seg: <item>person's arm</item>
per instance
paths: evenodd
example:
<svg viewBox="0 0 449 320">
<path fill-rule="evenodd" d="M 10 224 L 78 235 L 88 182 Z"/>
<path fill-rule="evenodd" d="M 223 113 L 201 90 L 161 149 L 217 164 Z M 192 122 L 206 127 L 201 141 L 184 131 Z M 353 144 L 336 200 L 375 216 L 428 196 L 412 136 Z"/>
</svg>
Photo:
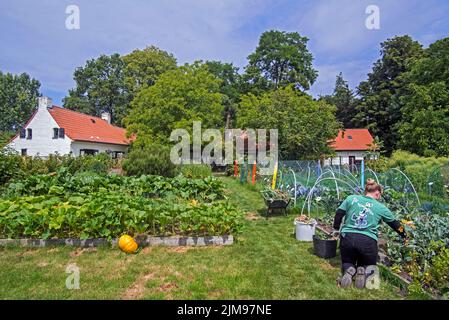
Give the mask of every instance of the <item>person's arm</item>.
<svg viewBox="0 0 449 320">
<path fill-rule="evenodd" d="M 334 230 L 339 230 L 340 228 L 341 223 L 346 214 L 346 211 L 339 208 L 338 208 L 336 212 L 336 214 L 334 218 L 333 226 Z"/>
<path fill-rule="evenodd" d="M 398 220 L 395 220 L 387 222 L 386 220 L 387 225 L 388 225 L 399 234 L 402 238 L 406 238 L 407 236 L 406 232 L 405 232 L 404 228 Z"/>
<path fill-rule="evenodd" d="M 390 227 L 398 233 L 401 237 L 405 239 L 407 235 L 401 223 L 397 220 L 392 212 L 387 208 L 386 207 L 384 211 L 382 214 L 382 220 Z"/>
<path fill-rule="evenodd" d="M 348 198 L 344 200 L 337 210 L 334 219 L 333 225 L 333 229 L 337 231 L 341 228 L 340 227 L 342 221 L 345 216 L 348 209 Z"/>
</svg>

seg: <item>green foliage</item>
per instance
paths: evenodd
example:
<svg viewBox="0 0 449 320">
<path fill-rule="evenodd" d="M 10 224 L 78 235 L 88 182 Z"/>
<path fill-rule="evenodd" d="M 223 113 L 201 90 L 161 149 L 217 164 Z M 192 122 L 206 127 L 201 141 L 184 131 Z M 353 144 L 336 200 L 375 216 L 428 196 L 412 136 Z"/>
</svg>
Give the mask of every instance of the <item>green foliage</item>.
<svg viewBox="0 0 449 320">
<path fill-rule="evenodd" d="M 408 83 L 404 91 L 402 99 L 403 107 L 402 112 L 404 120 L 400 128 L 400 147 L 422 156 L 445 156 L 449 155 L 449 126 L 447 120 L 449 116 L 449 73 L 446 68 L 449 62 L 449 38 L 445 38 L 432 44 L 426 49 L 423 57 L 413 63 L 411 69 L 404 77 Z"/>
<path fill-rule="evenodd" d="M 56 192 L 51 192 L 45 196 L 22 197 L 11 200 L 0 200 L 0 238 L 70 238 L 77 237 L 84 238 L 112 238 L 117 237 L 124 233 L 137 234 L 145 233 L 152 235 L 220 235 L 233 233 L 240 229 L 242 221 L 242 213 L 234 207 L 223 202 L 195 204 L 180 202 L 173 203 L 161 200 L 135 197 L 120 193 L 101 190 L 100 192 L 82 196 L 62 197 Z"/>
<path fill-rule="evenodd" d="M 243 96 L 238 111 L 238 125 L 243 128 L 249 128 L 256 129 L 260 128 L 279 129 L 279 150 L 281 159 L 316 159 L 326 155 L 332 154 L 333 150 L 328 146 L 328 141 L 336 136 L 340 127 L 339 123 L 335 120 L 335 107 L 326 103 L 325 101 L 315 101 L 309 96 L 299 93 L 291 87 L 286 87 L 257 96 L 250 94 Z"/>
<path fill-rule="evenodd" d="M 79 172 L 75 174 L 70 173 L 66 168 L 61 168 L 57 174 L 31 175 L 25 178 L 13 180 L 3 192 L 4 197 L 9 198 L 13 198 L 19 196 L 37 196 L 51 194 L 55 193 L 59 195 L 63 194 L 68 195 L 87 195 L 105 190 L 136 196 L 147 197 L 194 199 L 208 202 L 224 198 L 224 193 L 223 184 L 218 180 L 210 176 L 202 179 L 193 179 L 182 176 L 178 176 L 174 178 L 166 178 L 158 176 L 125 177 L 111 174 L 109 175 L 101 175 L 90 172 Z"/>
<path fill-rule="evenodd" d="M 398 127 L 402 120 L 400 94 L 405 82 L 403 78 L 404 73 L 408 71 L 412 62 L 423 54 L 422 46 L 407 35 L 405 36 L 398 36 L 381 43 L 381 58 L 374 64 L 372 72 L 368 76 L 368 80 L 361 82 L 358 88 L 358 93 L 360 97 L 360 101 L 357 107 L 357 113 L 354 117 L 353 122 L 357 127 L 365 127 L 370 129 L 371 133 L 378 137 L 383 141 L 386 150 L 389 155 L 395 148 L 398 140 Z"/>
<path fill-rule="evenodd" d="M 90 155 L 79 157 L 52 155 L 45 159 L 36 157 L 23 157 L 11 150 L 0 149 L 0 188 L 6 184 L 12 179 L 20 179 L 28 177 L 35 174 L 43 174 L 54 173 L 60 170 L 66 171 L 70 173 L 81 172 L 91 172 L 101 174 L 106 174 L 115 164 L 109 155 L 103 153 L 93 156 Z"/>
<path fill-rule="evenodd" d="M 438 249 L 437 253 L 432 259 L 431 263 L 433 267 L 430 271 L 431 277 L 431 285 L 436 288 L 441 292 L 443 292 L 448 298 L 449 292 L 449 248 L 445 247 L 444 245 L 440 245 Z"/>
<path fill-rule="evenodd" d="M 12 179 L 18 175 L 18 167 L 21 161 L 20 155 L 11 152 L 2 148 L 0 151 L 0 187 L 2 186 Z"/>
<path fill-rule="evenodd" d="M 62 237 L 105 237 L 109 238 L 116 237 L 124 233 L 146 233 L 154 235 L 180 234 L 185 235 L 220 235 L 238 231 L 241 226 L 242 213 L 234 207 L 219 200 L 224 198 L 224 187 L 222 182 L 210 176 L 203 179 L 192 179 L 181 176 L 171 179 L 158 176 L 124 177 L 116 175 L 100 175 L 89 172 L 71 174 L 64 167 L 57 174 L 35 175 L 10 183 L 0 200 L 0 237 L 24 237 L 39 238 Z M 193 198 L 200 202 L 190 202 Z"/>
<path fill-rule="evenodd" d="M 193 121 L 201 121 L 204 128 L 221 128 L 223 123 L 221 115 L 223 110 L 222 102 L 223 96 L 220 92 L 220 80 L 210 73 L 206 65 L 197 62 L 191 65 L 187 65 L 168 71 L 161 75 L 155 85 L 142 89 L 132 102 L 132 109 L 125 121 L 129 133 L 137 133 L 137 140 L 147 139 L 152 143 L 168 144 L 170 135 L 174 129 L 183 128 L 191 132 Z"/>
<path fill-rule="evenodd" d="M 200 178 L 204 178 L 212 176 L 212 171 L 210 166 L 205 164 L 188 164 L 184 165 L 181 165 L 180 170 L 182 175 L 188 178 L 196 179 Z"/>
<path fill-rule="evenodd" d="M 26 122 L 31 116 L 36 107 L 39 94 L 40 83 L 25 73 L 18 75 L 14 75 L 10 73 L 4 73 L 0 72 L 0 136 L 7 132 L 15 132 L 26 123 Z M 0 147 L 3 145 L 0 141 Z"/>
<path fill-rule="evenodd" d="M 315 81 L 317 77 L 317 71 L 312 67 L 313 56 L 307 48 L 308 38 L 300 36 L 298 32 L 287 32 L 271 30 L 263 33 L 260 38 L 259 43 L 254 53 L 248 55 L 248 66 L 245 67 L 245 73 L 244 77 L 253 92 L 265 91 L 265 90 L 293 85 L 297 89 L 308 90 Z"/>
<path fill-rule="evenodd" d="M 342 72 L 337 77 L 333 94 L 329 96 L 322 97 L 325 101 L 336 106 L 337 107 L 336 116 L 337 120 L 341 122 L 344 128 L 353 128 L 354 126 L 352 120 L 355 114 L 356 100 L 354 93 L 350 89 L 347 82 L 343 78 Z"/>
<path fill-rule="evenodd" d="M 213 74 L 216 77 L 221 80 L 220 87 L 220 91 L 223 95 L 223 102 L 224 109 L 222 113 L 226 128 L 231 128 L 236 115 L 236 109 L 237 105 L 240 100 L 240 95 L 242 88 L 242 77 L 238 72 L 238 68 L 234 67 L 232 63 L 223 63 L 219 61 L 206 61 L 205 63 L 208 68 L 209 72 Z"/>
<path fill-rule="evenodd" d="M 123 168 L 128 175 L 139 176 L 144 174 L 159 175 L 168 177 L 172 177 L 176 174 L 177 166 L 173 164 L 170 158 L 170 148 L 166 146 L 158 144 L 150 144 L 140 147 L 136 146 L 131 149 L 123 163 Z"/>
<path fill-rule="evenodd" d="M 173 55 L 154 46 L 150 46 L 142 50 L 135 50 L 127 55 L 123 56 L 123 59 L 126 65 L 124 70 L 125 74 L 125 82 L 130 91 L 136 94 L 141 88 L 154 85 L 159 76 L 166 71 L 176 69 L 176 60 Z"/>
<path fill-rule="evenodd" d="M 124 116 L 127 112 L 127 108 L 131 97 L 128 89 L 125 83 L 125 63 L 118 53 L 110 56 L 102 55 L 96 59 L 88 60 L 85 66 L 77 68 L 74 73 L 74 79 L 77 86 L 73 89 L 69 90 L 69 95 L 63 99 L 63 103 L 66 108 L 95 116 L 100 116 L 103 111 L 111 113 L 112 123 L 120 125 Z"/>
</svg>

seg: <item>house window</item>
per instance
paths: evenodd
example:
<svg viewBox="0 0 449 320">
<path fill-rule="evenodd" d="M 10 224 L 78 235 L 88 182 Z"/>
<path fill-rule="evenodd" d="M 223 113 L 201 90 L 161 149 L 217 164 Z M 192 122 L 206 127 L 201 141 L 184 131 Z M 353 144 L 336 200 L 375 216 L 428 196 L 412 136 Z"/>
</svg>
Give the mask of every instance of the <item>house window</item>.
<svg viewBox="0 0 449 320">
<path fill-rule="evenodd" d="M 22 156 L 26 156 L 27 154 L 27 149 L 21 149 L 21 154 Z"/>
<path fill-rule="evenodd" d="M 26 129 L 22 128 L 20 131 L 20 139 L 25 139 L 26 137 Z"/>
<path fill-rule="evenodd" d="M 59 137 L 60 139 L 64 139 L 65 135 L 65 131 L 64 128 L 60 128 L 59 131 Z"/>
<path fill-rule="evenodd" d="M 32 138 L 32 129 L 27 129 L 27 139 L 31 140 Z"/>
<path fill-rule="evenodd" d="M 81 156 L 86 155 L 94 155 L 98 153 L 98 150 L 92 149 L 80 149 L 80 154 Z"/>
<path fill-rule="evenodd" d="M 53 128 L 53 139 L 59 139 L 57 138 L 64 139 L 65 135 L 65 131 L 64 128 Z"/>
<path fill-rule="evenodd" d="M 348 137 L 348 140 L 352 140 L 353 138 L 350 134 Z"/>
<path fill-rule="evenodd" d="M 124 152 L 119 151 L 115 151 L 111 153 L 113 159 L 120 159 L 124 157 Z"/>
</svg>

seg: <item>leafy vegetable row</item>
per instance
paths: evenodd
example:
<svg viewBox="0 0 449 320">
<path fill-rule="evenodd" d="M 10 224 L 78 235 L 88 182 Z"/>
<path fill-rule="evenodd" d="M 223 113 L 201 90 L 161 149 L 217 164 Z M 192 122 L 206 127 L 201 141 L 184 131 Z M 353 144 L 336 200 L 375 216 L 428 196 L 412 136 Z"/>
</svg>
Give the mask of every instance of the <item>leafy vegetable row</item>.
<svg viewBox="0 0 449 320">
<path fill-rule="evenodd" d="M 222 182 L 216 178 L 210 177 L 199 179 L 190 179 L 182 176 L 178 176 L 174 178 L 166 178 L 158 176 L 125 177 L 117 175 L 98 175 L 91 173 L 80 173 L 72 175 L 63 169 L 57 174 L 51 175 L 32 175 L 25 179 L 12 182 L 8 186 L 3 192 L 4 197 L 8 198 L 18 196 L 34 196 L 50 194 L 56 195 L 73 194 L 83 194 L 87 195 L 102 190 L 117 191 L 131 195 L 156 198 L 171 198 L 175 197 L 185 199 L 195 199 L 208 202 L 224 198 L 224 187 Z"/>
<path fill-rule="evenodd" d="M 124 233 L 136 234 L 165 235 L 219 235 L 228 234 L 239 231 L 242 224 L 243 214 L 236 208 L 224 202 L 218 201 L 213 204 L 182 201 L 172 202 L 133 196 L 119 192 L 101 191 L 86 195 L 74 195 L 67 197 L 56 195 L 29 196 L 10 199 L 0 199 L 0 238 L 68 238 L 73 237 L 88 238 L 103 237 L 110 238 L 117 237 Z"/>
</svg>

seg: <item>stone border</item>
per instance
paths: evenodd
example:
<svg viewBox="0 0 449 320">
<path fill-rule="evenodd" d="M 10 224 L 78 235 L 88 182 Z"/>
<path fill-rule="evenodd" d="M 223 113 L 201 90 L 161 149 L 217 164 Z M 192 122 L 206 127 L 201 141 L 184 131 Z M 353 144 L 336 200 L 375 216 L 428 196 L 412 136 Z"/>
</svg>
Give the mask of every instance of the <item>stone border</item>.
<svg viewBox="0 0 449 320">
<path fill-rule="evenodd" d="M 219 246 L 232 245 L 234 241 L 234 237 L 231 235 L 225 235 L 223 236 L 189 237 L 176 236 L 168 237 L 137 236 L 135 239 L 138 244 L 142 247 L 153 246 L 166 246 L 170 247 L 185 246 Z M 86 247 L 109 246 L 107 245 L 117 246 L 118 242 L 118 239 L 109 240 L 104 238 L 96 238 L 92 239 L 84 239 L 86 240 L 77 239 L 0 239 L 0 247 L 12 246 L 31 247 L 42 247 L 63 246 Z"/>
</svg>

